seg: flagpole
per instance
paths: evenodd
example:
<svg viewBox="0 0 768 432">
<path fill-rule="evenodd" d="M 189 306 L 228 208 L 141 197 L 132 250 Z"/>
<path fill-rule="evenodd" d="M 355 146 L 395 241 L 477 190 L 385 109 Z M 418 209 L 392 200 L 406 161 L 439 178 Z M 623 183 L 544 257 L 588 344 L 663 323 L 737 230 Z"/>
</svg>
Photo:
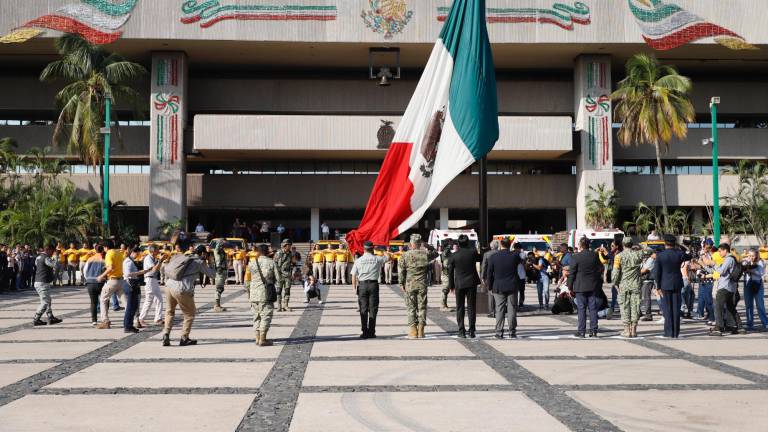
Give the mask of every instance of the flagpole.
<svg viewBox="0 0 768 432">
<path fill-rule="evenodd" d="M 489 234 L 488 233 L 488 217 L 487 194 L 487 157 L 485 156 L 480 159 L 479 166 L 479 245 L 482 249 L 488 247 Z"/>
</svg>

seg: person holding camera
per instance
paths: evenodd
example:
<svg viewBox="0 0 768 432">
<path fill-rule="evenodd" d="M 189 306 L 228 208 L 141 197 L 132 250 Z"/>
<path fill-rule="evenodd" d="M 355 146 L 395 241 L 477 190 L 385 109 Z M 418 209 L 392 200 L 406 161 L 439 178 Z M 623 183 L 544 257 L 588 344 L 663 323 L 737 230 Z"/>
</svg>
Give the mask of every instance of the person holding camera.
<svg viewBox="0 0 768 432">
<path fill-rule="evenodd" d="M 736 296 L 738 281 L 740 279 L 741 267 L 735 256 L 731 255 L 731 249 L 729 243 L 722 243 L 719 247 L 718 251 L 723 260 L 713 276 L 716 281 L 716 292 L 714 309 L 715 321 L 715 327 L 709 332 L 715 336 L 722 336 L 727 331 L 733 334 L 738 334 L 738 313 L 736 309 Z"/>
<path fill-rule="evenodd" d="M 742 266 L 746 275 L 746 284 L 744 290 L 745 305 L 746 309 L 747 330 L 751 331 L 754 330 L 754 308 L 756 307 L 759 319 L 764 329 L 768 329 L 768 318 L 765 307 L 763 278 L 765 274 L 765 263 L 760 257 L 757 250 L 751 249 L 742 263 Z"/>
</svg>

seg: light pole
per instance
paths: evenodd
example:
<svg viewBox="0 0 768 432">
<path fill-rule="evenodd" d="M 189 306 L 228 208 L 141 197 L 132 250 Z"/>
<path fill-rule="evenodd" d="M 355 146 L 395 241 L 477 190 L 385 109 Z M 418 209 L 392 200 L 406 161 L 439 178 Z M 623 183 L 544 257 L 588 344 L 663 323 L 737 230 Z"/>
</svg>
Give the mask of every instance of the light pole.
<svg viewBox="0 0 768 432">
<path fill-rule="evenodd" d="M 100 132 L 104 135 L 104 172 L 102 221 L 103 227 L 103 233 L 105 237 L 109 237 L 109 206 L 110 186 L 109 182 L 110 154 L 111 124 L 111 108 L 112 96 L 108 93 L 105 97 L 105 127 L 101 128 Z"/>
<path fill-rule="evenodd" d="M 719 191 L 719 183 L 718 138 L 717 115 L 717 106 L 720 102 L 720 97 L 712 97 L 710 104 L 712 128 L 712 158 L 713 198 L 713 229 L 714 245 L 720 245 L 721 229 L 720 214 Z"/>
</svg>

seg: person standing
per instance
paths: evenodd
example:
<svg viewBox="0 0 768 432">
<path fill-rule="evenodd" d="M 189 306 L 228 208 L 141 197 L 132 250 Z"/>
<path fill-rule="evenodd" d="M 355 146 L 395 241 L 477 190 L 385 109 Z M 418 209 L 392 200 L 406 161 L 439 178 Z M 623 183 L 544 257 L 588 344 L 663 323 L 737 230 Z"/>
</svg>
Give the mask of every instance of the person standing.
<svg viewBox="0 0 768 432">
<path fill-rule="evenodd" d="M 405 295 L 405 300 L 407 312 L 407 318 L 409 329 L 408 338 L 424 338 L 427 309 L 427 274 L 430 258 L 429 254 L 423 247 L 421 236 L 413 233 L 410 240 L 410 249 L 404 253 L 399 263 L 398 276 L 398 282 Z"/>
<path fill-rule="evenodd" d="M 680 332 L 681 310 L 683 279 L 680 269 L 685 261 L 691 260 L 690 255 L 677 247 L 677 238 L 672 235 L 664 235 L 665 249 L 657 254 L 655 267 L 655 281 L 659 296 L 664 301 L 660 301 L 664 318 L 664 337 L 678 338 Z"/>
<path fill-rule="evenodd" d="M 604 268 L 597 253 L 588 249 L 588 242 L 587 238 L 580 238 L 579 243 L 579 252 L 571 257 L 569 268 L 568 289 L 576 294 L 576 300 L 578 311 L 578 327 L 575 337 L 584 338 L 586 331 L 586 314 L 588 308 L 590 317 L 590 328 L 589 337 L 597 337 L 598 325 L 598 310 L 597 291 L 602 289 L 603 279 L 602 275 Z"/>
<path fill-rule="evenodd" d="M 142 251 L 137 247 L 130 251 L 123 261 L 124 289 L 126 300 L 126 311 L 124 315 L 123 329 L 125 333 L 137 333 L 140 331 L 134 324 L 134 318 L 137 312 L 139 303 L 141 282 L 141 276 L 146 273 L 139 270 L 135 261 Z"/>
<path fill-rule="evenodd" d="M 282 241 L 280 250 L 275 253 L 273 258 L 277 273 L 276 272 L 278 312 L 284 311 L 291 312 L 292 310 L 289 306 L 291 286 L 292 282 L 291 275 L 293 263 L 291 250 L 292 242 L 289 238 Z"/>
<path fill-rule="evenodd" d="M 52 258 L 53 250 L 53 245 L 48 245 L 40 253 L 35 260 L 36 271 L 34 287 L 38 294 L 40 299 L 40 304 L 36 311 L 33 321 L 34 326 L 47 325 L 41 318 L 44 313 L 47 315 L 47 324 L 50 325 L 61 323 L 61 319 L 55 317 L 52 311 L 52 301 L 50 292 L 52 284 L 54 280 L 54 274 L 56 266 L 56 261 Z"/>
<path fill-rule="evenodd" d="M 526 285 L 527 279 L 526 266 L 527 254 L 522 248 L 520 243 L 517 242 L 512 245 L 512 252 L 518 254 L 521 259 L 518 265 L 518 275 L 520 279 L 520 287 L 517 292 L 518 292 L 518 299 L 517 308 L 520 312 L 524 309 L 524 305 Z"/>
<path fill-rule="evenodd" d="M 67 265 L 68 285 L 73 286 L 77 284 L 76 278 L 76 274 L 79 266 L 79 256 L 78 249 L 75 243 L 70 243 L 69 249 L 65 251 L 67 259 Z"/>
<path fill-rule="evenodd" d="M 500 243 L 497 239 L 490 242 L 490 250 L 485 253 L 482 258 L 480 274 L 482 283 L 487 292 L 488 312 L 488 318 L 495 318 L 495 305 L 494 294 L 488 282 L 488 274 L 487 272 L 490 259 L 493 255 L 499 251 Z"/>
<path fill-rule="evenodd" d="M 519 274 L 519 266 L 523 260 L 519 250 L 510 251 L 510 241 L 507 237 L 500 241 L 500 249 L 488 258 L 487 277 L 487 285 L 494 297 L 496 322 L 495 327 L 495 338 L 504 339 L 504 320 L 507 319 L 508 324 L 509 338 L 516 339 L 516 335 L 518 304 L 518 291 L 524 288 L 524 283 Z"/>
<path fill-rule="evenodd" d="M 336 265 L 335 269 L 336 273 L 336 285 L 340 284 L 347 285 L 347 271 L 348 263 L 350 256 L 349 252 L 346 248 L 345 244 L 342 243 L 336 253 L 335 257 Z M 391 276 L 389 283 L 391 283 Z"/>
<path fill-rule="evenodd" d="M 241 250 L 239 246 L 236 245 L 234 249 L 233 258 L 233 268 L 235 275 L 235 282 L 238 286 L 243 284 L 243 271 L 245 264 L 245 251 Z"/>
<path fill-rule="evenodd" d="M 656 258 L 656 252 L 649 249 L 644 250 L 644 260 L 641 269 L 641 276 L 642 280 L 641 291 L 641 296 L 642 314 L 645 316 L 641 319 L 648 322 L 653 321 L 652 312 L 652 296 L 655 285 L 655 277 L 654 273 Z"/>
<path fill-rule="evenodd" d="M 110 239 L 104 259 L 105 268 L 103 273 L 99 276 L 98 280 L 104 284 L 101 293 L 100 322 L 96 327 L 100 329 L 107 329 L 111 328 L 111 323 L 109 319 L 109 313 L 110 298 L 114 295 L 124 292 L 123 269 L 123 262 L 125 257 L 122 251 L 114 247 L 114 243 Z"/>
<path fill-rule="evenodd" d="M 334 280 L 334 275 L 336 252 L 332 245 L 328 245 L 328 247 L 323 253 L 325 265 L 325 276 L 324 280 L 327 285 L 331 285 Z"/>
<path fill-rule="evenodd" d="M 692 319 L 693 306 L 695 301 L 695 292 L 693 286 L 693 282 L 695 278 L 696 270 L 698 267 L 692 256 L 691 260 L 685 261 L 681 267 L 681 274 L 683 279 L 682 300 L 683 305 L 685 308 L 685 313 L 683 314 L 683 318 L 688 319 Z"/>
<path fill-rule="evenodd" d="M 321 223 L 321 227 L 322 239 L 328 241 L 329 240 L 330 234 L 330 229 L 326 222 Z"/>
<path fill-rule="evenodd" d="M 387 254 L 379 256 L 374 255 L 374 244 L 370 241 L 364 242 L 364 254 L 354 262 L 351 271 L 353 288 L 358 297 L 358 304 L 360 312 L 361 328 L 360 339 L 376 338 L 376 320 L 379 304 L 379 274 L 383 263 L 391 258 Z"/>
<path fill-rule="evenodd" d="M 173 327 L 173 322 L 177 305 L 181 308 L 184 318 L 182 326 L 182 335 L 179 342 L 179 346 L 197 345 L 197 341 L 189 338 L 195 315 L 197 311 L 194 298 L 195 286 L 201 274 L 210 277 L 215 277 L 215 272 L 206 264 L 208 252 L 204 245 L 200 245 L 188 256 L 182 254 L 174 255 L 166 266 L 166 288 L 167 294 L 166 303 L 167 303 L 162 345 L 170 347 L 170 334 Z"/>
<path fill-rule="evenodd" d="M 270 346 L 274 343 L 267 338 L 274 312 L 274 302 L 280 300 L 274 283 L 279 283 L 281 270 L 275 261 L 268 257 L 269 250 L 267 246 L 262 244 L 256 250 L 256 257 L 249 264 L 249 270 L 252 275 L 249 293 L 249 299 L 253 315 L 253 325 L 256 342 L 259 346 Z M 281 250 L 275 255 L 280 254 Z"/>
<path fill-rule="evenodd" d="M 737 267 L 737 260 L 731 253 L 730 245 L 726 243 L 722 243 L 718 249 L 719 254 L 722 258 L 722 262 L 713 275 L 716 281 L 716 292 L 714 309 L 715 321 L 715 329 L 710 333 L 719 336 L 727 332 L 734 334 L 738 333 L 738 321 L 735 298 L 737 289 L 738 279 L 734 280 L 734 273 Z M 729 322 L 733 326 L 728 326 Z"/>
<path fill-rule="evenodd" d="M 104 256 L 104 247 L 100 245 L 95 248 L 96 253 L 89 258 L 83 270 L 85 275 L 86 287 L 90 300 L 90 311 L 92 322 L 92 326 L 96 327 L 98 323 L 97 311 L 103 284 L 98 278 L 105 271 Z"/>
<path fill-rule="evenodd" d="M 619 303 L 621 315 L 624 326 L 624 330 L 621 334 L 622 337 L 633 338 L 637 336 L 637 329 L 640 313 L 641 279 L 640 270 L 642 266 L 642 251 L 632 249 L 632 237 L 626 236 L 622 239 L 623 247 L 623 251 L 618 254 L 614 261 L 614 268 L 612 274 L 612 281 L 619 291 Z"/>
<path fill-rule="evenodd" d="M 395 266 L 395 256 L 389 256 L 389 259 L 384 263 L 383 268 L 382 282 L 391 285 L 392 283 L 393 269 Z"/>
<path fill-rule="evenodd" d="M 221 306 L 221 300 L 225 287 L 228 274 L 228 260 L 226 251 L 224 247 L 224 240 L 217 242 L 214 248 L 213 257 L 215 272 L 215 276 L 214 280 L 216 288 L 215 303 L 213 311 L 218 313 L 227 311 L 227 309 Z"/>
<path fill-rule="evenodd" d="M 78 251 L 79 261 L 80 283 L 83 286 L 85 286 L 85 281 L 84 268 L 87 261 L 91 257 L 95 254 L 95 244 L 93 249 L 88 247 L 90 246 L 86 243 L 83 243 L 81 248 Z"/>
<path fill-rule="evenodd" d="M 468 317 L 469 337 L 476 338 L 476 302 L 477 288 L 480 283 L 476 265 L 482 258 L 477 250 L 470 248 L 470 243 L 467 235 L 461 234 L 458 239 L 459 250 L 451 256 L 448 262 L 449 269 L 448 288 L 450 292 L 455 293 L 458 330 L 458 335 L 461 339 L 467 336 L 464 324 L 465 309 Z"/>
<path fill-rule="evenodd" d="M 324 282 L 323 273 L 324 260 L 324 256 L 320 248 L 320 244 L 315 243 L 308 259 L 311 259 L 312 265 L 312 273 L 315 279 L 319 281 Z"/>
<path fill-rule="evenodd" d="M 754 330 L 754 308 L 756 307 L 759 319 L 764 329 L 768 329 L 768 318 L 765 307 L 763 278 L 765 274 L 765 263 L 761 258 L 757 250 L 751 248 L 742 264 L 746 277 L 746 282 L 744 290 L 747 326 L 747 330 L 751 331 Z"/>
<path fill-rule="evenodd" d="M 543 252 L 536 256 L 535 259 L 534 267 L 539 274 L 539 277 L 537 281 L 537 290 L 539 305 L 539 310 L 546 308 L 548 311 L 549 307 L 550 293 L 549 294 L 550 279 L 549 275 L 550 267 L 550 263 L 547 259 L 544 252 Z"/>
<path fill-rule="evenodd" d="M 159 269 L 162 264 L 163 258 L 159 253 L 158 245 L 150 245 L 147 255 L 144 258 L 142 264 L 142 270 L 147 271 L 144 275 L 145 285 L 145 298 L 139 316 L 139 324 L 144 327 L 148 326 L 145 320 L 151 306 L 155 309 L 154 321 L 156 325 L 163 325 L 163 302 L 162 293 L 159 283 Z"/>
</svg>

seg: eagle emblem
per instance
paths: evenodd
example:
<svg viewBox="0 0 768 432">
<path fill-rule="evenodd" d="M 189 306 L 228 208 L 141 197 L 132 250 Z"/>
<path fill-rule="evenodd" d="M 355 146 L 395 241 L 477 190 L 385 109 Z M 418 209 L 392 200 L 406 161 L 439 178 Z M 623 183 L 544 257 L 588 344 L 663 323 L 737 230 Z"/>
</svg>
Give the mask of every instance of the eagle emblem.
<svg viewBox="0 0 768 432">
<path fill-rule="evenodd" d="M 379 129 L 377 133 L 377 137 L 378 141 L 377 149 L 388 149 L 393 141 L 395 135 L 395 131 L 392 126 L 394 122 L 386 120 L 381 120 L 382 124 Z"/>
<path fill-rule="evenodd" d="M 444 121 L 444 109 L 435 113 L 425 134 L 421 150 L 421 154 L 425 161 L 420 167 L 420 170 L 423 177 L 428 178 L 432 176 L 434 169 L 435 162 L 442 133 Z"/>
<path fill-rule="evenodd" d="M 383 34 L 385 39 L 392 39 L 393 35 L 401 33 L 413 16 L 413 10 L 407 10 L 407 5 L 405 0 L 368 0 L 370 9 L 362 11 L 361 16 L 369 29 L 377 33 Z"/>
</svg>

